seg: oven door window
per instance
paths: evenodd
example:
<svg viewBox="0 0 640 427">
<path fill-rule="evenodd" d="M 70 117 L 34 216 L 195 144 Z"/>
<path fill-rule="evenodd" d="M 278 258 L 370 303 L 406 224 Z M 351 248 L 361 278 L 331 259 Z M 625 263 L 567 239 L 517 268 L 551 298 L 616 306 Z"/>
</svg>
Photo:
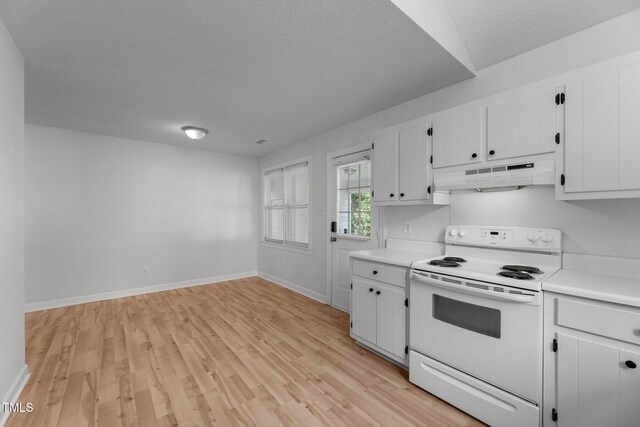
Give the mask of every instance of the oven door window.
<svg viewBox="0 0 640 427">
<path fill-rule="evenodd" d="M 433 297 L 433 317 L 439 320 L 464 329 L 481 334 L 496 338 L 501 338 L 501 314 L 500 310 L 479 305 L 472 304 L 434 294 Z"/>
</svg>

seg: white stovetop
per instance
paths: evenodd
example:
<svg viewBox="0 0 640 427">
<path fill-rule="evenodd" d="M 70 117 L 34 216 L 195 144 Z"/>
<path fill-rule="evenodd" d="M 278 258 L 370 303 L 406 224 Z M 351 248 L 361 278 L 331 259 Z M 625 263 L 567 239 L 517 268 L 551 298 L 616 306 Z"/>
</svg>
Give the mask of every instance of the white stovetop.
<svg viewBox="0 0 640 427">
<path fill-rule="evenodd" d="M 398 239 L 387 239 L 387 247 L 383 248 L 369 250 L 353 251 L 349 253 L 350 257 L 396 265 L 404 267 L 410 267 L 413 262 L 435 257 L 442 254 L 444 250 L 444 244 L 431 242 L 413 241 Z"/>
<path fill-rule="evenodd" d="M 640 307 L 640 259 L 619 258 L 565 253 L 563 257 L 563 269 L 545 281 L 542 286 L 543 290 L 632 306 Z"/>
<path fill-rule="evenodd" d="M 460 247 L 449 245 L 446 250 L 447 256 L 464 258 L 468 262 L 460 263 L 460 267 L 441 267 L 428 264 L 429 260 L 416 261 L 412 265 L 413 269 L 459 277 L 536 291 L 540 291 L 542 287 L 542 282 L 551 276 L 560 268 L 561 260 L 559 255 L 553 255 L 494 249 Z M 529 280 L 521 280 L 500 276 L 496 273 L 501 272 L 501 267 L 508 264 L 514 265 L 526 265 L 538 267 L 543 273 L 531 274 L 535 279 Z M 442 259 L 442 257 L 435 257 L 432 259 Z"/>
</svg>

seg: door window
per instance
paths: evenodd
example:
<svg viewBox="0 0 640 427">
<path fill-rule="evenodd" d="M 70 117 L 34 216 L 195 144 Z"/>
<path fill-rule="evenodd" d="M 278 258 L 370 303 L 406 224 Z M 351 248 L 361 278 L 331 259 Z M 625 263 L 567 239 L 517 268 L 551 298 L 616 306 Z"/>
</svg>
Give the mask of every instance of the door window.
<svg viewBox="0 0 640 427">
<path fill-rule="evenodd" d="M 358 162 L 337 166 L 338 200 L 338 228 L 337 233 L 343 235 L 366 237 L 371 237 L 371 165 L 369 160 L 364 160 Z"/>
</svg>

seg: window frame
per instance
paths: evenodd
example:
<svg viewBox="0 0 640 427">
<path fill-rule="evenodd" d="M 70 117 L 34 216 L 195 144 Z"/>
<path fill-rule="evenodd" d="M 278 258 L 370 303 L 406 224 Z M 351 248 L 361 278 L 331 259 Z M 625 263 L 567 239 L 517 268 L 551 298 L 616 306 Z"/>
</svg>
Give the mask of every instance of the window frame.
<svg viewBox="0 0 640 427">
<path fill-rule="evenodd" d="M 305 253 L 311 252 L 312 244 L 312 167 L 311 156 L 304 157 L 271 166 L 262 170 L 262 242 L 265 246 Z M 268 202 L 266 189 L 267 185 L 266 178 L 268 174 L 278 170 L 283 170 L 283 202 L 282 207 L 283 219 L 282 223 L 283 229 L 282 240 L 272 239 L 267 237 L 267 221 L 268 217 L 267 213 L 268 209 L 274 209 Z M 307 204 L 289 204 L 289 178 L 286 170 L 303 163 L 307 163 Z M 307 212 L 307 244 L 289 241 L 289 209 L 301 208 L 306 206 Z"/>
</svg>

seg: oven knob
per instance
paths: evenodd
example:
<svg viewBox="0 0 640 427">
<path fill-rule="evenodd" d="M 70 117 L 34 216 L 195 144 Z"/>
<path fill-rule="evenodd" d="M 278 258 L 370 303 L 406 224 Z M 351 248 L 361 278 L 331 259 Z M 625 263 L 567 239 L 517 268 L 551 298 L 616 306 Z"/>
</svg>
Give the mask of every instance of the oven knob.
<svg viewBox="0 0 640 427">
<path fill-rule="evenodd" d="M 527 235 L 527 239 L 532 243 L 538 240 L 539 238 L 539 237 L 538 233 L 536 233 L 532 232 Z"/>
<path fill-rule="evenodd" d="M 466 231 L 464 230 L 460 230 L 459 232 L 459 236 L 462 237 L 464 237 L 466 235 Z"/>
<path fill-rule="evenodd" d="M 550 243 L 553 239 L 553 236 L 547 233 L 546 233 L 541 236 L 541 238 L 542 242 L 546 243 Z"/>
<path fill-rule="evenodd" d="M 449 233 L 452 237 L 454 237 L 458 234 L 458 230 L 455 229 L 451 229 Z"/>
</svg>

